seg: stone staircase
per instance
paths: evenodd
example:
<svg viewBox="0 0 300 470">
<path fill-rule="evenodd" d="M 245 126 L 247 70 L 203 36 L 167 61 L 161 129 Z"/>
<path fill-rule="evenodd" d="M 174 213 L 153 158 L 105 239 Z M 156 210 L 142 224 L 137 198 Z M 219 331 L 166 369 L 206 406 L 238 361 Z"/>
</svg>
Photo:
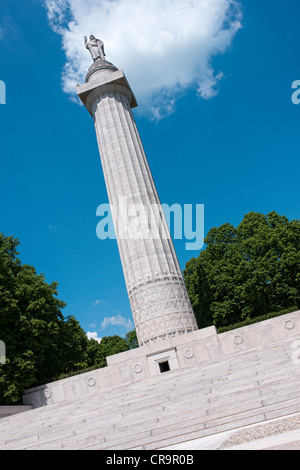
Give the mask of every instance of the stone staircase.
<svg viewBox="0 0 300 470">
<path fill-rule="evenodd" d="M 20 414 L 4 418 L 0 422 L 0 450 L 37 449 L 91 449 L 126 450 L 133 449 L 154 450 L 213 435 L 300 412 L 300 365 L 293 358 L 295 340 L 300 340 L 300 335 L 256 348 L 238 352 L 224 357 L 221 361 L 211 360 L 190 368 L 167 372 L 141 382 L 125 384 L 106 390 L 83 396 L 78 399 L 31 410 Z"/>
</svg>

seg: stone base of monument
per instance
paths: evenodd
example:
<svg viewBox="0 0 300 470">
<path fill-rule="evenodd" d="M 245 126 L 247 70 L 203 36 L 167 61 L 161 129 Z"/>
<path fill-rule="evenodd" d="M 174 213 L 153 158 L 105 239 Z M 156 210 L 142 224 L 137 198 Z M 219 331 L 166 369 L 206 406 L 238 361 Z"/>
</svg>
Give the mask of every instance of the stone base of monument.
<svg viewBox="0 0 300 470">
<path fill-rule="evenodd" d="M 78 398 L 84 395 L 94 393 L 101 390 L 106 390 L 124 384 L 142 382 L 154 376 L 158 376 L 166 372 L 179 370 L 202 363 L 212 357 L 220 357 L 224 354 L 219 347 L 219 338 L 215 326 L 177 336 L 169 336 L 135 349 L 107 357 L 107 367 L 99 369 L 47 384 L 27 390 L 23 398 L 23 403 L 35 407 L 40 407 Z M 224 344 L 225 350 L 230 350 L 230 346 Z"/>
<path fill-rule="evenodd" d="M 212 327 L 158 342 L 108 358 L 108 367 L 44 385 L 27 391 L 24 396 L 24 404 L 34 406 L 32 410 L 0 420 L 0 449 L 159 449 L 173 446 L 183 449 L 200 439 L 209 447 L 209 442 L 219 446 L 217 437 L 232 431 L 237 431 L 253 425 L 270 424 L 274 419 L 291 417 L 300 412 L 300 310 L 286 315 L 228 332 L 220 334 Z"/>
<path fill-rule="evenodd" d="M 164 340 L 160 339 L 142 347 L 107 357 L 108 366 L 106 367 L 27 390 L 23 398 L 23 404 L 38 407 L 76 399 L 84 395 L 129 383 L 134 383 L 144 381 L 154 376 L 160 376 L 166 372 L 180 370 L 199 365 L 200 366 L 211 360 L 217 361 L 220 367 L 224 359 L 230 355 L 268 344 L 300 333 L 300 321 L 299 312 L 293 313 L 278 317 L 221 334 L 217 334 L 217 329 L 213 326 L 178 336 L 168 336 Z M 226 378 L 226 370 L 223 374 Z"/>
</svg>

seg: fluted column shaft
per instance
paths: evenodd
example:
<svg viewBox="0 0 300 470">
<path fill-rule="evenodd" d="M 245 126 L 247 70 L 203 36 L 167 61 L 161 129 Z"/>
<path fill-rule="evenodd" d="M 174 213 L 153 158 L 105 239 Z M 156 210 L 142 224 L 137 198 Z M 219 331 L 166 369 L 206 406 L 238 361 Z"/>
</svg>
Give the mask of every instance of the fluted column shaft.
<svg viewBox="0 0 300 470">
<path fill-rule="evenodd" d="M 129 88 L 120 84 L 110 83 L 99 87 L 89 95 L 90 110 L 94 120 L 102 165 L 112 213 L 121 260 L 138 339 L 140 345 L 146 344 L 159 338 L 163 339 L 168 335 L 172 336 L 196 330 L 197 326 L 175 251 L 163 213 L 153 179 L 131 109 Z M 128 204 L 122 209 L 127 211 L 142 204 L 147 210 L 148 217 L 144 219 L 139 218 L 140 227 L 142 239 L 134 238 L 124 231 L 123 223 L 130 222 L 130 216 L 118 213 L 120 201 Z M 159 220 L 159 231 L 151 232 L 149 216 L 155 208 L 156 224 Z M 134 209 L 131 215 L 134 216 Z"/>
</svg>

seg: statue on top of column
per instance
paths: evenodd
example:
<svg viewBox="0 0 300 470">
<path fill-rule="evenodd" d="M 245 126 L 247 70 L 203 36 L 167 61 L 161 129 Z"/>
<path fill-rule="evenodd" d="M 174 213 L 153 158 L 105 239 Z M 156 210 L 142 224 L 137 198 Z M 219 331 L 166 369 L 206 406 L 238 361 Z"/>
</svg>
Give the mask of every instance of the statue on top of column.
<svg viewBox="0 0 300 470">
<path fill-rule="evenodd" d="M 94 62 L 97 60 L 105 60 L 104 44 L 103 43 L 100 39 L 96 39 L 94 35 L 90 35 L 90 39 L 89 43 L 88 40 L 86 36 L 84 38 L 85 47 L 89 50 Z"/>
</svg>

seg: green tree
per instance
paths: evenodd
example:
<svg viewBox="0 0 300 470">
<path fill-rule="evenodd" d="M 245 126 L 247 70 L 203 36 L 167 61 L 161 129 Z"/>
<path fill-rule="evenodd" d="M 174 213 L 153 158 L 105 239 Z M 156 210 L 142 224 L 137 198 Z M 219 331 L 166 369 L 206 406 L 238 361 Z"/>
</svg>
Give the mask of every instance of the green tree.
<svg viewBox="0 0 300 470">
<path fill-rule="evenodd" d="M 187 263 L 184 273 L 186 283 L 198 324 L 200 328 L 214 324 L 218 327 L 228 325 L 296 305 L 300 308 L 300 274 L 299 270 L 300 252 L 299 248 L 300 224 L 298 220 L 289 221 L 285 216 L 281 216 L 274 212 L 264 215 L 260 213 L 250 212 L 244 218 L 237 228 L 227 223 L 217 228 L 211 228 L 205 240 L 206 248 L 202 251 L 197 259 L 193 258 Z"/>
<path fill-rule="evenodd" d="M 17 247 L 20 243 L 17 239 L 0 234 L 0 339 L 6 344 L 6 363 L 0 366 L 0 403 L 9 404 L 19 401 L 24 390 L 31 386 L 45 382 L 64 372 L 69 372 L 87 366 L 87 337 L 73 316 L 65 318 L 62 313 L 65 303 L 57 298 L 57 283 L 48 284 L 45 280 L 43 275 L 37 274 L 34 268 L 26 264 L 22 265 L 18 257 Z"/>
<path fill-rule="evenodd" d="M 136 330 L 135 330 L 128 332 L 125 336 L 125 340 L 129 348 L 130 349 L 134 349 L 138 347 L 139 347 L 138 341 L 136 333 Z"/>
<path fill-rule="evenodd" d="M 42 274 L 37 274 L 35 269 L 31 266 L 26 264 L 22 265 L 17 252 L 19 241 L 13 237 L 7 237 L 0 233 L 0 340 L 5 342 L 6 350 L 6 364 L 0 364 L 0 404 L 12 404 L 20 401 L 26 388 L 51 381 L 64 374 L 70 374 L 89 367 L 103 367 L 107 365 L 106 357 L 137 347 L 136 333 L 131 331 L 125 339 L 118 336 L 104 337 L 99 343 L 93 339 L 88 340 L 86 334 L 74 316 L 64 317 L 62 311 L 66 304 L 57 298 L 57 282 L 48 284 Z"/>
<path fill-rule="evenodd" d="M 102 361 L 100 359 L 98 363 L 97 364 L 97 358 L 100 353 L 100 346 L 99 342 L 92 338 L 90 338 L 89 342 L 88 340 L 87 348 L 86 353 L 87 351 L 87 359 L 88 367 L 92 367 L 96 365 L 98 365 L 100 368 L 99 363 L 100 362 Z"/>
<path fill-rule="evenodd" d="M 95 363 L 92 365 L 97 365 L 99 368 L 108 366 L 107 365 L 106 357 L 113 355 L 129 350 L 129 347 L 125 339 L 117 335 L 112 336 L 103 337 L 100 343 L 97 343 L 94 339 L 91 346 L 90 353 L 92 349 L 92 359 L 89 363 Z"/>
</svg>

